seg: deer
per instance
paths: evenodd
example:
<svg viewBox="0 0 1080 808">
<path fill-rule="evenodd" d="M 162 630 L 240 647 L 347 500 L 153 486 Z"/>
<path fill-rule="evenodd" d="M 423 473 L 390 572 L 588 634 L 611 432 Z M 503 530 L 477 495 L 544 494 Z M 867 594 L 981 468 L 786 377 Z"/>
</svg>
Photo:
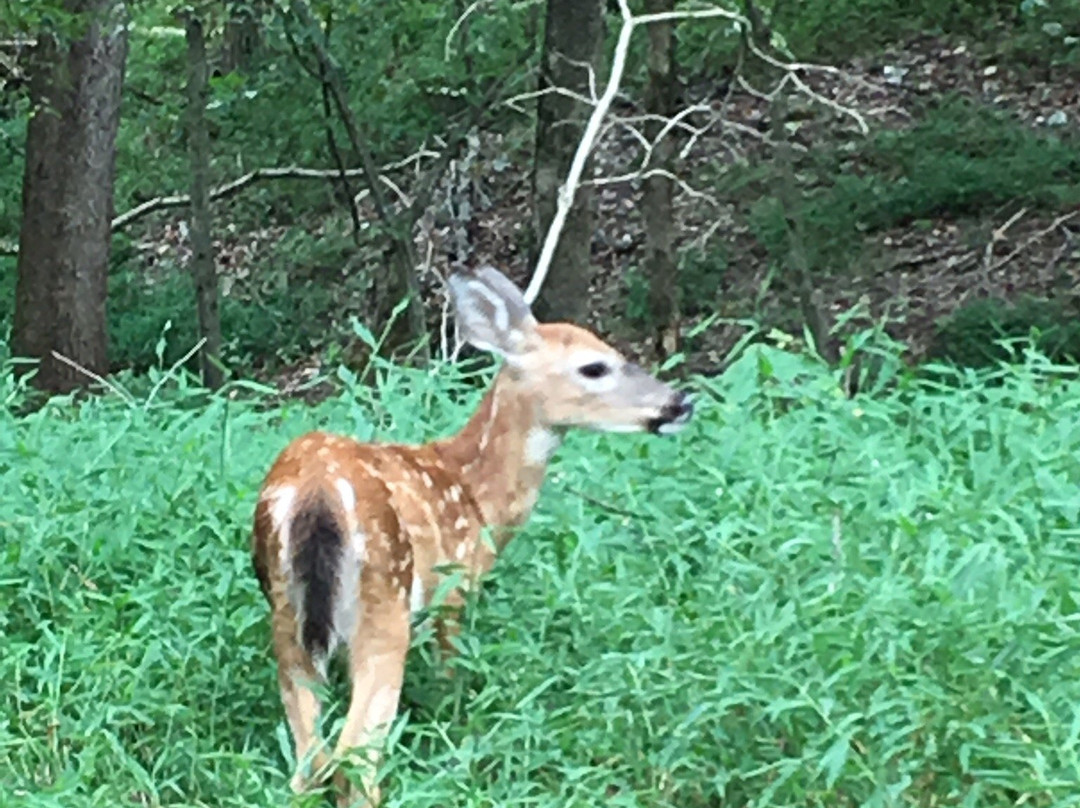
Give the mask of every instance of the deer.
<svg viewBox="0 0 1080 808">
<path fill-rule="evenodd" d="M 452 658 L 466 594 L 494 566 L 497 556 L 533 511 L 549 462 L 570 429 L 667 435 L 679 432 L 691 419 L 694 408 L 689 395 L 663 383 L 590 331 L 569 322 L 538 323 L 517 285 L 492 266 L 457 271 L 445 281 L 462 341 L 497 358 L 500 365 L 474 413 L 456 434 L 422 444 L 366 443 L 320 430 L 298 436 L 281 451 L 258 490 L 251 544 L 254 571 L 269 606 L 272 642 L 282 703 L 295 748 L 297 767 L 289 785 L 296 794 L 323 784 L 331 768 L 339 806 L 380 804 L 381 794 L 374 774 L 381 757 L 377 750 L 398 711 L 414 617 L 427 609 L 442 577 L 455 569 L 464 573 L 445 596 L 435 624 L 435 636 L 444 658 Z M 328 660 L 344 655 L 350 684 L 349 704 L 334 752 L 315 736 L 321 705 L 315 691 L 326 679 Z M 362 753 L 363 773 L 357 785 L 344 778 L 339 762 Z"/>
</svg>

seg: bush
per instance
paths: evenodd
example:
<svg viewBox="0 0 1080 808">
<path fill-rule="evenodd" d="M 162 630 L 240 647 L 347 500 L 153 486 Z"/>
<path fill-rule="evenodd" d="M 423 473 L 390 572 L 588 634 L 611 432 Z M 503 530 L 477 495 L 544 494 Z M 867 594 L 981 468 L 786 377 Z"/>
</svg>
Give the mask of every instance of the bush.
<svg viewBox="0 0 1080 808">
<path fill-rule="evenodd" d="M 1015 361 L 1017 352 L 1011 342 L 1029 343 L 1052 360 L 1061 363 L 1080 363 L 1080 311 L 1075 303 L 1037 298 L 1028 296 L 1012 304 L 996 298 L 984 298 L 964 304 L 936 327 L 936 335 L 930 350 L 930 358 L 966 367 L 982 367 Z"/>
<path fill-rule="evenodd" d="M 808 257 L 813 267 L 825 271 L 845 268 L 862 249 L 858 235 L 933 218 L 955 219 L 989 212 L 1004 204 L 1024 204 L 1030 208 L 1055 209 L 1080 203 L 1080 141 L 1073 135 L 1036 132 L 988 106 L 950 97 L 928 111 L 924 119 L 911 129 L 881 132 L 851 152 L 836 150 L 822 154 L 808 172 L 817 179 L 817 185 L 804 191 L 802 214 Z M 773 196 L 761 196 L 752 204 L 751 223 L 756 235 L 774 256 L 785 254 L 787 234 L 779 203 Z"/>
<path fill-rule="evenodd" d="M 111 280 L 109 314 L 110 362 L 114 370 L 127 369 L 142 371 L 159 363 L 155 349 L 160 339 L 166 339 L 162 361 L 170 366 L 197 344 L 199 337 L 193 280 L 185 273 L 172 273 L 150 287 L 126 272 Z M 309 281 L 289 288 L 270 291 L 256 299 L 223 297 L 220 308 L 224 340 L 223 355 L 226 362 L 247 367 L 253 363 L 294 358 L 326 344 L 330 330 L 333 294 L 329 287 Z"/>
</svg>

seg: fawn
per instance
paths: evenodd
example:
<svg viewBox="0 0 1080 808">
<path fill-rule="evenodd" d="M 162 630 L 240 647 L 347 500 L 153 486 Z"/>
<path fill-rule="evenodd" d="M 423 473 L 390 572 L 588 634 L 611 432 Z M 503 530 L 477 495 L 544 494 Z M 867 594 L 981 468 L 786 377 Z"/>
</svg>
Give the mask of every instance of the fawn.
<svg viewBox="0 0 1080 808">
<path fill-rule="evenodd" d="M 343 755 L 367 748 L 361 788 L 372 806 L 380 800 L 373 776 L 379 759 L 374 749 L 397 712 L 411 632 L 411 616 L 426 606 L 448 564 L 463 568 L 467 582 L 447 595 L 444 604 L 452 613 L 464 604 L 464 590 L 492 567 L 498 553 L 534 507 L 548 463 L 568 428 L 664 434 L 677 432 L 690 420 L 693 409 L 687 396 L 658 381 L 589 331 L 568 323 L 538 323 L 518 288 L 494 268 L 485 267 L 472 274 L 453 274 L 447 283 L 462 337 L 474 346 L 500 356 L 503 364 L 474 414 L 458 434 L 423 445 L 368 444 L 318 431 L 299 437 L 281 452 L 263 483 L 255 511 L 252 544 L 254 568 L 270 609 L 280 692 L 299 765 L 290 786 L 302 792 Z M 339 648 L 346 651 L 352 698 L 332 757 L 314 737 L 321 704 L 307 684 L 324 681 L 327 661 Z M 456 621 L 436 620 L 436 635 L 444 654 L 451 652 Z M 339 771 L 335 776 L 339 805 L 350 805 L 355 792 Z"/>
</svg>

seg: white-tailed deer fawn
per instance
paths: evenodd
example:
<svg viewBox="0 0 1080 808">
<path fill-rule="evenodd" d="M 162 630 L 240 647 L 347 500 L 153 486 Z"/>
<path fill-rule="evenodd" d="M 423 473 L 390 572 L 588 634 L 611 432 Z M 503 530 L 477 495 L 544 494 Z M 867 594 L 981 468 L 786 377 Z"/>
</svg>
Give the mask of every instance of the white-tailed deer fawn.
<svg viewBox="0 0 1080 808">
<path fill-rule="evenodd" d="M 299 765 L 291 787 L 300 792 L 342 755 L 365 746 L 367 772 L 361 786 L 373 806 L 379 800 L 373 777 L 381 734 L 397 712 L 413 613 L 427 605 L 446 566 L 459 565 L 470 582 L 492 568 L 497 553 L 533 509 L 549 461 L 568 427 L 625 432 L 676 433 L 691 417 L 689 398 L 660 382 L 587 330 L 565 323 L 539 324 L 517 288 L 495 269 L 487 267 L 472 274 L 455 274 L 448 283 L 462 337 L 473 345 L 501 356 L 504 362 L 474 415 L 457 435 L 423 445 L 366 444 L 320 431 L 301 436 L 284 449 L 265 478 L 255 512 L 252 545 L 255 570 L 272 611 L 272 632 L 281 694 Z M 333 757 L 315 737 L 320 704 L 308 684 L 323 681 L 328 659 L 339 649 L 346 649 L 352 697 Z M 448 652 L 456 623 L 438 623 L 439 644 Z M 338 773 L 339 804 L 351 804 L 353 793 Z M 444 605 L 458 610 L 465 600 L 462 590 L 451 591 Z M 481 537 L 484 528 L 493 528 L 492 542 Z"/>
</svg>

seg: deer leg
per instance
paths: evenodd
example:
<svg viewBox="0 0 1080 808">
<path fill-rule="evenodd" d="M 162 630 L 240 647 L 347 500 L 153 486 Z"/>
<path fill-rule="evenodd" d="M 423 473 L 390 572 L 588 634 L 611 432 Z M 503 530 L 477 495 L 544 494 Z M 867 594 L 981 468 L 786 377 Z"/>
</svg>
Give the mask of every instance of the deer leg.
<svg viewBox="0 0 1080 808">
<path fill-rule="evenodd" d="M 337 761 L 354 752 L 361 753 L 365 770 L 361 783 L 360 794 L 346 781 L 340 769 L 337 778 L 340 808 L 353 805 L 357 796 L 365 797 L 369 806 L 378 805 L 380 793 L 375 781 L 379 757 L 378 747 L 383 741 L 385 732 L 397 713 L 403 680 L 410 633 L 409 610 L 405 599 L 394 598 L 389 602 L 382 602 L 363 615 L 350 650 L 351 701 L 334 755 Z"/>
<path fill-rule="evenodd" d="M 460 634 L 462 617 L 465 603 L 464 595 L 460 590 L 455 588 L 448 592 L 443 602 L 444 612 L 437 618 L 435 628 L 437 642 L 440 650 L 440 660 L 443 670 L 447 677 L 452 678 L 455 670 L 447 664 L 458 654 L 453 641 Z"/>
<path fill-rule="evenodd" d="M 295 617 L 290 612 L 278 614 L 274 622 L 274 648 L 278 663 L 278 679 L 281 697 L 294 743 L 297 768 L 290 782 L 291 789 L 296 793 L 304 791 L 327 762 L 327 757 L 316 736 L 316 725 L 321 709 L 320 702 L 310 687 L 312 683 L 320 683 L 323 679 L 316 670 L 310 657 L 297 640 Z M 321 747 L 316 749 L 310 763 L 313 776 L 309 777 L 305 772 L 308 757 L 317 743 Z"/>
</svg>

